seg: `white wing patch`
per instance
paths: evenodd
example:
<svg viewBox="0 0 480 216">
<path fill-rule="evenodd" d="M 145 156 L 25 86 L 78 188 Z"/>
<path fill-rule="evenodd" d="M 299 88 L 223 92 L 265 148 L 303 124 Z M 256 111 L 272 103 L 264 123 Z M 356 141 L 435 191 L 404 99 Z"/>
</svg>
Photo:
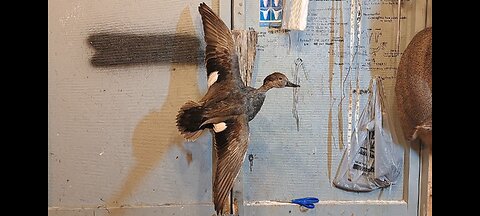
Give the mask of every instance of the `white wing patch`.
<svg viewBox="0 0 480 216">
<path fill-rule="evenodd" d="M 217 133 L 224 131 L 227 127 L 225 122 L 219 122 L 221 123 L 213 124 L 213 130 Z"/>
<path fill-rule="evenodd" d="M 215 83 L 217 81 L 218 77 L 218 71 L 215 71 L 211 73 L 210 74 L 208 77 L 208 82 L 207 80 L 208 87 L 209 87 Z"/>
</svg>

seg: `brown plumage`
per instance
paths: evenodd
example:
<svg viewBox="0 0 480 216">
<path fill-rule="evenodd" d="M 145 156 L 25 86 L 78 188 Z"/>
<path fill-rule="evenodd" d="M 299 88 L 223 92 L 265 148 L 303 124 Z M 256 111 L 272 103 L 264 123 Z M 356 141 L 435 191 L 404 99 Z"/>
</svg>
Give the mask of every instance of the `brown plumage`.
<svg viewBox="0 0 480 216">
<path fill-rule="evenodd" d="M 402 55 L 399 65 L 397 74 L 395 90 L 398 109 L 402 127 L 406 139 L 411 140 L 419 138 L 426 144 L 431 145 L 432 139 L 432 28 L 429 27 L 417 33 L 413 38 Z"/>
<path fill-rule="evenodd" d="M 199 10 L 202 18 L 206 44 L 206 54 L 205 59 L 207 71 L 207 78 L 208 90 L 204 97 L 198 102 L 189 101 L 181 108 L 177 116 L 177 127 L 181 134 L 188 140 L 195 140 L 204 129 L 210 129 L 214 135 L 214 146 L 216 151 L 217 163 L 213 188 L 213 200 L 217 214 L 223 213 L 223 207 L 227 202 L 229 193 L 233 186 L 234 181 L 239 172 L 246 154 L 249 141 L 249 129 L 248 122 L 253 119 L 260 110 L 265 98 L 265 94 L 270 88 L 300 87 L 290 82 L 284 74 L 277 72 L 273 73 L 266 77 L 262 86 L 257 89 L 244 85 L 240 76 L 237 54 L 235 52 L 232 34 L 226 26 L 205 3 L 200 3 Z"/>
</svg>

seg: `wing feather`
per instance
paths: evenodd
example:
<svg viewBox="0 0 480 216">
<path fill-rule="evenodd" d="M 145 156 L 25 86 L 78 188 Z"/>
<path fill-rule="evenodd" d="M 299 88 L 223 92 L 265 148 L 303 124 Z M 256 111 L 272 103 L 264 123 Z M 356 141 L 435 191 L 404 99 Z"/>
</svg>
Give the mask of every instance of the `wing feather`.
<svg viewBox="0 0 480 216">
<path fill-rule="evenodd" d="M 240 115 L 226 121 L 225 121 L 227 128 L 219 133 L 215 133 L 214 139 L 217 156 L 217 163 L 213 190 L 215 209 L 218 213 L 222 213 L 223 207 L 227 201 L 229 193 L 233 186 L 234 181 L 240 170 L 244 161 L 249 141 L 249 129 L 247 115 Z"/>
</svg>

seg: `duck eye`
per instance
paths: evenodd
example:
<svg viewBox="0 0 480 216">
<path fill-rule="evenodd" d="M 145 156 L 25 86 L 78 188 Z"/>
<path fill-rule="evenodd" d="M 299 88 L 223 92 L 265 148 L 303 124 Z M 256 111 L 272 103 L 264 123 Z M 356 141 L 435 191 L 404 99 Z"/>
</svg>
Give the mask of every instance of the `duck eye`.
<svg viewBox="0 0 480 216">
<path fill-rule="evenodd" d="M 283 80 L 282 76 L 281 78 L 280 76 L 279 80 Z"/>
</svg>

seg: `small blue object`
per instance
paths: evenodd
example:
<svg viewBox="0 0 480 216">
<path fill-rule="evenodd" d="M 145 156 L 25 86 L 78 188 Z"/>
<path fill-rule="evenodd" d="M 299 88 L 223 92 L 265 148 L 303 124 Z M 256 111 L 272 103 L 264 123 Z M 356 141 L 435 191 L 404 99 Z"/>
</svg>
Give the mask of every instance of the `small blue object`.
<svg viewBox="0 0 480 216">
<path fill-rule="evenodd" d="M 303 206 L 307 208 L 312 209 L 315 207 L 313 203 L 318 203 L 319 201 L 319 199 L 314 197 L 307 197 L 303 198 L 300 198 L 291 200 L 291 203 L 294 203 Z"/>
</svg>

